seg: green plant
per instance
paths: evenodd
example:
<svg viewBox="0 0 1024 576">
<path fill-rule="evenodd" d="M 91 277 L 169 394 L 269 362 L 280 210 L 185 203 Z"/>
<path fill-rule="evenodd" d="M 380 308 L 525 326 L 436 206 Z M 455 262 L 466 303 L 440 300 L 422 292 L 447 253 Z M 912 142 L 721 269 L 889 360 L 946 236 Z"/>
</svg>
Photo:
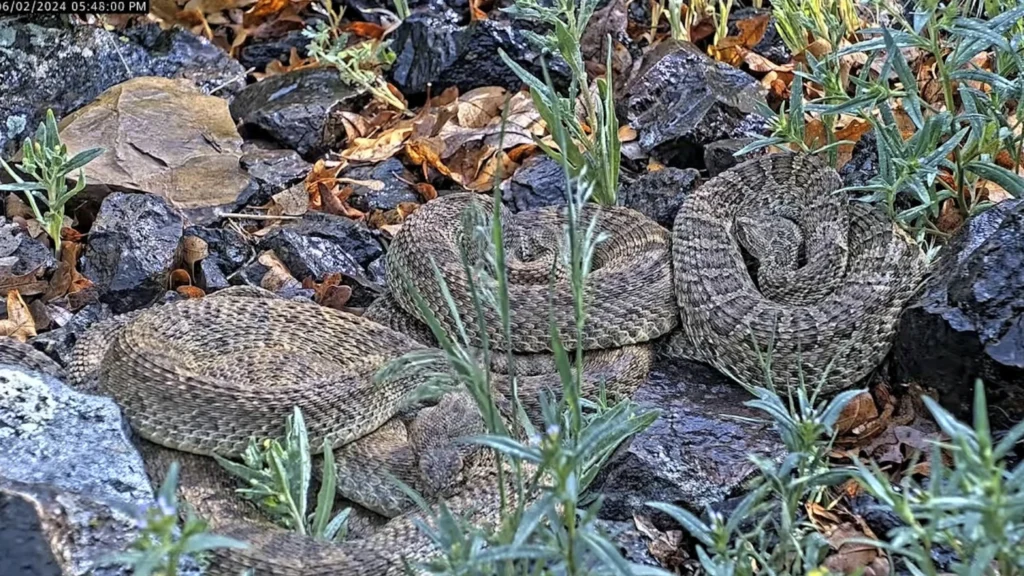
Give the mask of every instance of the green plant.
<svg viewBox="0 0 1024 576">
<path fill-rule="evenodd" d="M 500 493 L 501 522 L 490 527 L 472 525 L 442 505 L 432 522 L 418 524 L 442 553 L 421 568 L 432 574 L 666 574 L 662 571 L 628 564 L 597 528 L 596 519 L 600 498 L 584 508 L 581 496 L 602 464 L 622 441 L 649 425 L 657 414 L 640 410 L 627 400 L 611 407 L 603 397 L 591 402 L 581 397 L 582 351 L 566 352 L 553 326 L 551 339 L 561 387 L 557 396 L 541 395 L 543 432 L 537 432 L 521 406 L 515 381 L 514 356 L 508 352 L 512 409 L 503 413 L 495 396 L 490 370 L 490 342 L 473 348 L 462 330 L 450 335 L 443 330 L 431 310 L 414 290 L 412 294 L 442 349 L 410 354 L 384 368 L 379 377 L 401 371 L 433 366 L 426 375 L 432 386 L 449 389 L 460 387 L 470 391 L 483 417 L 489 434 L 471 440 L 493 451 L 496 457 L 495 489 Z M 471 241 L 462 253 L 476 315 L 483 321 L 485 307 L 493 310 L 501 322 L 506 342 L 510 338 L 511 324 L 501 218 L 501 191 L 495 186 L 494 212 L 488 216 L 482 209 L 467 210 L 463 217 L 464 227 L 470 231 Z M 595 244 L 603 239 L 595 235 L 593 226 L 580 221 L 580 207 L 587 201 L 590 187 L 578 184 L 564 156 L 562 160 L 571 192 L 563 265 L 569 270 L 576 311 L 576 331 L 582 330 L 585 314 L 583 293 Z M 452 317 L 461 323 L 456 303 L 449 296 L 447 304 Z M 569 135 L 555 126 L 555 138 L 564 148 Z M 438 282 L 446 294 L 448 287 L 436 268 Z"/>
<path fill-rule="evenodd" d="M 183 526 L 179 526 L 179 510 L 176 492 L 180 465 L 175 461 L 170 467 L 163 484 L 159 490 L 156 504 L 145 508 L 139 521 L 140 534 L 130 545 L 128 551 L 112 556 L 106 562 L 131 568 L 133 574 L 137 576 L 148 576 L 155 573 L 164 576 L 176 576 L 181 558 L 220 548 L 246 548 L 246 544 L 237 540 L 208 533 L 208 524 L 189 511 Z"/>
<path fill-rule="evenodd" d="M 390 66 L 394 61 L 395 55 L 389 48 L 388 43 L 375 40 L 367 40 L 348 47 L 349 35 L 341 31 L 344 9 L 337 11 L 333 9 L 330 0 L 324 0 L 318 10 L 327 17 L 327 22 L 320 21 L 314 26 L 307 26 L 301 34 L 310 40 L 307 49 L 309 57 L 321 63 L 329 64 L 337 68 L 343 81 L 348 84 L 362 87 L 378 99 L 400 111 L 406 111 L 406 104 L 391 91 L 379 70 Z M 402 6 L 406 7 L 403 19 L 408 16 L 408 6 L 405 0 L 397 0 L 396 5 L 401 16 Z"/>
<path fill-rule="evenodd" d="M 311 478 L 311 458 L 308 437 L 301 411 L 296 407 L 292 415 L 286 419 L 286 428 L 283 440 L 266 440 L 260 445 L 253 438 L 243 455 L 243 465 L 215 455 L 216 460 L 227 470 L 245 481 L 248 487 L 236 490 L 243 496 L 256 501 L 259 506 L 285 527 L 301 534 L 324 540 L 339 541 L 345 539 L 347 519 L 351 510 L 346 508 L 332 518 L 336 485 L 336 470 L 330 441 L 325 439 L 323 445 L 323 473 L 314 514 L 307 515 L 308 490 Z"/>
<path fill-rule="evenodd" d="M 1018 576 L 1024 573 L 1024 462 L 1009 469 L 1006 460 L 1024 434 L 1024 423 L 1018 423 L 997 444 L 988 424 L 988 408 L 983 385 L 979 379 L 975 389 L 973 428 L 961 423 L 931 398 L 924 397 L 925 405 L 949 441 L 934 444 L 930 456 L 927 481 L 919 483 L 909 474 L 903 477 L 898 487 L 894 487 L 877 465 L 858 464 L 858 480 L 867 491 L 902 520 L 904 524 L 888 533 L 886 541 L 870 543 L 905 558 L 911 573 L 932 576 L 940 574 Z M 954 552 L 956 557 L 948 567 L 938 567 L 931 553 L 935 547 L 943 547 Z M 944 453 L 952 458 L 948 465 Z"/>
<path fill-rule="evenodd" d="M 595 201 L 605 205 L 614 205 L 617 197 L 621 156 L 612 80 L 611 43 L 609 38 L 605 77 L 596 80 L 596 96 L 589 89 L 589 82 L 580 48 L 580 41 L 599 0 L 557 0 L 555 7 L 548 7 L 534 0 L 518 0 L 508 10 L 514 17 L 537 21 L 553 29 L 545 36 L 529 32 L 528 37 L 541 48 L 558 54 L 568 65 L 571 77 L 567 95 L 563 98 L 551 83 L 542 80 L 525 69 L 500 49 L 501 58 L 529 88 L 534 102 L 542 118 L 550 129 L 557 125 L 571 136 L 563 143 L 559 141 L 557 150 L 538 139 L 537 143 L 548 155 L 567 166 L 574 178 L 585 179 Z M 582 106 L 582 114 L 578 114 L 577 106 Z"/>
<path fill-rule="evenodd" d="M 986 20 L 958 15 L 959 5 L 940 6 L 937 0 L 919 0 L 911 22 L 899 11 L 889 11 L 896 28 L 863 29 L 860 33 L 871 38 L 816 59 L 808 55 L 808 69 L 797 74 L 804 83 L 794 85 L 789 110 L 767 111 L 773 134 L 740 152 L 769 145 L 788 145 L 807 149 L 801 127 L 806 113 L 821 115 L 831 141 L 833 121 L 841 114 L 852 114 L 871 124 L 877 138 L 879 173 L 863 187 L 863 201 L 881 205 L 891 218 L 922 244 L 949 235 L 937 225 L 942 207 L 950 203 L 965 218 L 992 205 L 977 193 L 983 180 L 996 184 L 1013 196 L 1024 195 L 1024 179 L 1018 173 L 1022 166 L 1024 109 L 1016 105 L 1024 91 L 1021 23 L 1024 19 L 1024 6 L 1017 6 Z M 941 100 L 936 103 L 927 102 L 919 91 L 917 78 L 902 51 L 911 47 L 933 59 Z M 867 53 L 867 61 L 858 75 L 849 78 L 853 93 L 849 93 L 841 71 L 841 59 L 855 53 Z M 821 87 L 823 96 L 803 103 L 802 85 L 809 82 Z M 901 132 L 896 114 L 903 112 L 914 128 L 908 133 Z M 974 61 L 982 55 L 991 60 L 990 69 L 983 68 Z M 841 142 L 827 142 L 822 148 L 830 148 L 835 163 L 834 146 Z M 1009 169 L 995 162 L 1001 156 L 1012 165 Z"/>
<path fill-rule="evenodd" d="M 67 147 L 61 141 L 56 120 L 52 110 L 47 110 L 46 120 L 37 128 L 34 140 L 30 138 L 26 139 L 22 148 L 22 158 L 17 167 L 34 181 L 25 181 L 1 158 L 0 164 L 15 183 L 0 184 L 0 190 L 22 192 L 28 201 L 35 218 L 44 228 L 53 241 L 55 252 L 59 258 L 61 250 L 61 230 L 63 226 L 66 203 L 86 187 L 83 167 L 103 153 L 103 149 L 97 148 L 86 150 L 69 159 Z M 67 176 L 76 170 L 78 174 L 75 186 L 69 190 L 67 186 Z M 37 201 L 45 203 L 46 213 L 41 212 Z"/>
<path fill-rule="evenodd" d="M 829 544 L 801 512 L 805 502 L 819 500 L 827 487 L 849 478 L 849 471 L 829 469 L 828 457 L 834 438 L 834 427 L 844 407 L 862 391 L 852 390 L 838 394 L 828 402 L 820 401 L 816 392 L 809 395 L 802 377 L 795 388 L 788 389 L 788 404 L 783 401 L 771 380 L 765 359 L 765 387 L 750 387 L 743 383 L 757 398 L 744 404 L 767 414 L 780 434 L 787 453 L 780 464 L 757 456 L 750 457 L 761 472 L 752 489 L 727 518 L 709 507 L 706 512 L 708 523 L 683 508 L 663 503 L 649 503 L 653 507 L 670 515 L 699 542 L 697 552 L 702 568 L 711 576 L 767 574 L 823 574 L 821 566 L 829 550 Z"/>
<path fill-rule="evenodd" d="M 397 16 L 398 14 L 399 19 L 403 21 L 409 17 L 410 13 L 409 5 L 407 0 L 394 0 Z"/>
<path fill-rule="evenodd" d="M 795 54 L 804 53 L 811 41 L 826 40 L 830 47 L 838 48 L 841 42 L 848 34 L 856 31 L 861 26 L 853 0 L 778 0 L 772 3 L 777 30 L 787 47 Z"/>
</svg>

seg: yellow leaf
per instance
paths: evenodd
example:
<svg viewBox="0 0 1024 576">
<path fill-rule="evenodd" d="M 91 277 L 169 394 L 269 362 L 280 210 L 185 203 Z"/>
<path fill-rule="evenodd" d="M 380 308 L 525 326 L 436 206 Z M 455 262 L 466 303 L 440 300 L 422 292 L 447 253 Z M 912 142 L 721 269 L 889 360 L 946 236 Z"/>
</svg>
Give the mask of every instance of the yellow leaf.
<svg viewBox="0 0 1024 576">
<path fill-rule="evenodd" d="M 411 134 L 413 129 L 410 125 L 386 131 L 376 138 L 356 138 L 352 146 L 341 152 L 341 156 L 347 160 L 365 162 L 379 162 L 389 159 L 402 149 L 405 141 Z"/>
<path fill-rule="evenodd" d="M 458 124 L 464 127 L 476 128 L 485 126 L 494 118 L 499 115 L 505 99 L 506 89 L 499 87 L 480 87 L 463 94 L 459 99 L 457 114 Z"/>
<path fill-rule="evenodd" d="M 28 307 L 23 300 L 18 290 L 10 290 L 7 295 L 7 309 L 8 319 L 0 321 L 0 335 L 11 337 L 25 343 L 29 338 L 36 336 L 36 330 L 34 320 Z"/>
</svg>

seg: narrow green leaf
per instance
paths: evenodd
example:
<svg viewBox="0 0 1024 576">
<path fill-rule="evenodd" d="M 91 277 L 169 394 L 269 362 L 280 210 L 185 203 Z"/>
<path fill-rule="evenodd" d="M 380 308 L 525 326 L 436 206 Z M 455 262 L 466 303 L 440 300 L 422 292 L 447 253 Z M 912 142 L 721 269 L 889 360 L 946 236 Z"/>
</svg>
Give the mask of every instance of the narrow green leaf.
<svg viewBox="0 0 1024 576">
<path fill-rule="evenodd" d="M 317 502 L 312 525 L 312 534 L 316 537 L 326 537 L 326 530 L 333 508 L 335 497 L 337 472 L 333 452 L 330 441 L 325 438 L 323 445 L 323 458 L 320 490 L 317 497 Z"/>
<path fill-rule="evenodd" d="M 1024 178 L 1002 167 L 987 161 L 971 161 L 966 164 L 965 168 L 969 171 L 985 179 L 995 183 L 1004 189 L 1010 194 L 1016 198 L 1024 197 Z"/>
<path fill-rule="evenodd" d="M 668 504 L 656 502 L 648 502 L 647 505 L 667 514 L 675 520 L 695 538 L 705 545 L 711 547 L 715 545 L 710 527 L 705 524 L 696 516 L 690 512 L 682 508 Z"/>
<path fill-rule="evenodd" d="M 210 550 L 227 548 L 238 549 L 243 549 L 248 548 L 248 544 L 242 541 L 232 538 L 213 534 L 203 533 L 190 536 L 182 547 L 183 554 L 193 554 L 199 552 Z"/>
</svg>

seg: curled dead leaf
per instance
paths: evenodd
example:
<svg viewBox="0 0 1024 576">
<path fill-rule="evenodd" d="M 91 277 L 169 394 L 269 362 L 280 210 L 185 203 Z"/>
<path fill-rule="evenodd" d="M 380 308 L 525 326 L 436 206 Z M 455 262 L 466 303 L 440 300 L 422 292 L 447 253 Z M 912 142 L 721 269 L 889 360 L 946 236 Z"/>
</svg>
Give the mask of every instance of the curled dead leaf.
<svg viewBox="0 0 1024 576">
<path fill-rule="evenodd" d="M 205 291 L 195 286 L 180 286 L 176 288 L 176 292 L 182 295 L 186 298 L 191 299 L 201 298 L 206 295 Z"/>
<path fill-rule="evenodd" d="M 30 310 L 18 290 L 10 290 L 7 294 L 7 319 L 0 321 L 0 336 L 11 337 L 24 343 L 30 338 L 36 336 L 36 326 Z"/>
<path fill-rule="evenodd" d="M 419 194 L 424 200 L 426 202 L 435 199 L 437 196 L 437 192 L 434 186 L 429 183 L 423 182 L 416 184 L 414 187 Z"/>
<path fill-rule="evenodd" d="M 301 283 L 296 279 L 292 275 L 285 265 L 280 260 L 273 251 L 268 250 L 262 253 L 258 258 L 258 262 L 270 269 L 264 275 L 260 282 L 260 286 L 275 293 L 285 289 L 301 288 Z"/>
<path fill-rule="evenodd" d="M 384 132 L 376 138 L 356 138 L 352 140 L 352 146 L 341 152 L 342 157 L 349 160 L 363 162 L 379 162 L 389 159 L 402 149 L 405 141 L 412 133 L 413 128 L 408 126 L 394 128 Z"/>
</svg>

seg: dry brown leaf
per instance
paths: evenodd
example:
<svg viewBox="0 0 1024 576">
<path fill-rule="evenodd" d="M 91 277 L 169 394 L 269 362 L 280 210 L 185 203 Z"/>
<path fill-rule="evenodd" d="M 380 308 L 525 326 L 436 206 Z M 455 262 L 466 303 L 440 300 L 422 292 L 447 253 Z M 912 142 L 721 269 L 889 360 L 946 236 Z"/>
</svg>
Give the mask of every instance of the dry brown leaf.
<svg viewBox="0 0 1024 576">
<path fill-rule="evenodd" d="M 18 194 L 12 194 L 8 194 L 5 200 L 5 208 L 6 216 L 10 219 L 20 217 L 26 220 L 33 218 L 34 216 L 31 209 L 28 204 L 24 202 Z"/>
<path fill-rule="evenodd" d="M 637 131 L 632 127 L 628 125 L 621 125 L 618 130 L 618 135 L 619 139 L 622 143 L 635 141 L 638 136 Z"/>
<path fill-rule="evenodd" d="M 857 427 L 871 420 L 878 418 L 879 414 L 878 409 L 872 396 L 868 391 L 864 391 L 851 400 L 843 409 L 835 425 L 835 429 L 838 435 L 843 435 L 851 431 Z"/>
<path fill-rule="evenodd" d="M 506 97 L 506 89 L 499 87 L 482 87 L 471 90 L 460 97 L 458 101 L 457 118 L 459 125 L 468 128 L 478 128 L 486 125 L 496 117 L 500 117 L 500 112 Z"/>
<path fill-rule="evenodd" d="M 292 47 L 290 51 L 288 64 L 284 64 L 276 59 L 272 60 L 267 64 L 263 73 L 253 71 L 252 75 L 258 80 L 296 70 L 315 67 L 319 65 L 314 59 L 300 58 L 296 48 Z M 239 30 L 236 34 L 236 44 L 240 38 L 244 39 L 247 34 L 244 30 Z M 238 46 L 232 45 L 233 50 L 241 45 Z"/>
<path fill-rule="evenodd" d="M 367 119 L 354 112 L 345 111 L 338 113 L 346 132 L 346 139 L 351 142 L 358 138 L 364 137 L 371 132 L 371 128 Z"/>
<path fill-rule="evenodd" d="M 180 268 L 172 271 L 169 277 L 169 281 L 171 288 L 176 288 L 180 286 L 192 284 L 191 276 L 187 270 L 181 269 Z"/>
<path fill-rule="evenodd" d="M 771 17 L 770 13 L 762 13 L 749 18 L 735 22 L 739 32 L 737 36 L 744 48 L 752 49 L 762 40 L 768 28 Z"/>
<path fill-rule="evenodd" d="M 284 10 L 289 4 L 289 0 L 257 0 L 254 6 L 245 13 L 252 17 L 264 18 L 271 15 L 276 14 Z"/>
<path fill-rule="evenodd" d="M 186 298 L 191 299 L 202 298 L 207 294 L 202 289 L 195 286 L 188 286 L 180 286 L 176 288 L 176 292 L 182 295 Z"/>
<path fill-rule="evenodd" d="M 318 283 L 312 278 L 305 278 L 302 283 L 303 288 L 314 290 L 314 301 L 323 306 L 340 310 L 344 310 L 352 294 L 351 287 L 341 284 L 343 278 L 340 273 L 333 273 L 326 276 L 323 282 Z"/>
<path fill-rule="evenodd" d="M 434 186 L 429 183 L 423 182 L 421 183 L 417 183 L 414 187 L 416 190 L 424 200 L 426 202 L 435 199 L 437 196 L 437 192 Z"/>
<path fill-rule="evenodd" d="M 833 530 L 828 537 L 829 543 L 835 552 L 825 560 L 824 565 L 830 572 L 841 574 L 851 574 L 859 572 L 872 576 L 885 576 L 889 574 L 888 563 L 878 548 L 870 545 L 849 541 L 855 539 L 866 539 L 867 535 L 855 524 L 851 522 L 845 522 Z"/>
<path fill-rule="evenodd" d="M 674 569 L 680 567 L 689 559 L 683 545 L 685 541 L 682 530 L 661 531 L 656 527 L 651 519 L 638 513 L 633 513 L 634 524 L 638 531 L 649 540 L 647 547 L 652 556 L 665 568 Z"/>
<path fill-rule="evenodd" d="M 304 214 L 308 211 L 310 202 L 310 195 L 307 191 L 304 184 L 297 184 L 272 196 L 271 201 L 266 208 L 268 215 L 277 216 L 300 216 Z"/>
<path fill-rule="evenodd" d="M 953 198 L 947 198 L 941 205 L 939 218 L 936 224 L 940 231 L 951 234 L 959 229 L 964 221 L 963 217 Z"/>
<path fill-rule="evenodd" d="M 386 33 L 387 29 L 381 25 L 370 22 L 351 22 L 343 27 L 344 30 L 356 36 L 378 40 L 382 39 Z"/>
<path fill-rule="evenodd" d="M 341 156 L 347 160 L 372 163 L 384 161 L 392 157 L 401 150 L 407 138 L 411 135 L 413 130 L 411 126 L 401 126 L 384 132 L 376 138 L 354 138 L 350 147 L 341 152 Z"/>
<path fill-rule="evenodd" d="M 273 251 L 268 250 L 262 253 L 258 258 L 259 263 L 269 268 L 261 280 L 260 285 L 263 288 L 274 292 L 278 292 L 287 288 L 301 288 L 301 283 L 293 277 L 288 269 L 280 260 Z"/>
<path fill-rule="evenodd" d="M 444 147 L 444 143 L 431 138 L 415 138 L 405 143 L 405 150 L 407 155 L 412 162 L 422 167 L 425 179 L 428 175 L 426 170 L 431 167 L 446 176 L 451 176 L 451 170 L 441 161 L 440 154 Z"/>
<path fill-rule="evenodd" d="M 196 236 L 189 235 L 182 238 L 182 256 L 184 263 L 190 266 L 194 266 L 196 262 L 203 260 L 209 255 L 209 247 L 206 241 Z"/>
<path fill-rule="evenodd" d="M 7 319 L 0 321 L 0 336 L 8 336 L 25 343 L 30 338 L 36 336 L 36 327 L 30 310 L 22 298 L 18 290 L 10 290 L 7 294 Z"/>
</svg>

